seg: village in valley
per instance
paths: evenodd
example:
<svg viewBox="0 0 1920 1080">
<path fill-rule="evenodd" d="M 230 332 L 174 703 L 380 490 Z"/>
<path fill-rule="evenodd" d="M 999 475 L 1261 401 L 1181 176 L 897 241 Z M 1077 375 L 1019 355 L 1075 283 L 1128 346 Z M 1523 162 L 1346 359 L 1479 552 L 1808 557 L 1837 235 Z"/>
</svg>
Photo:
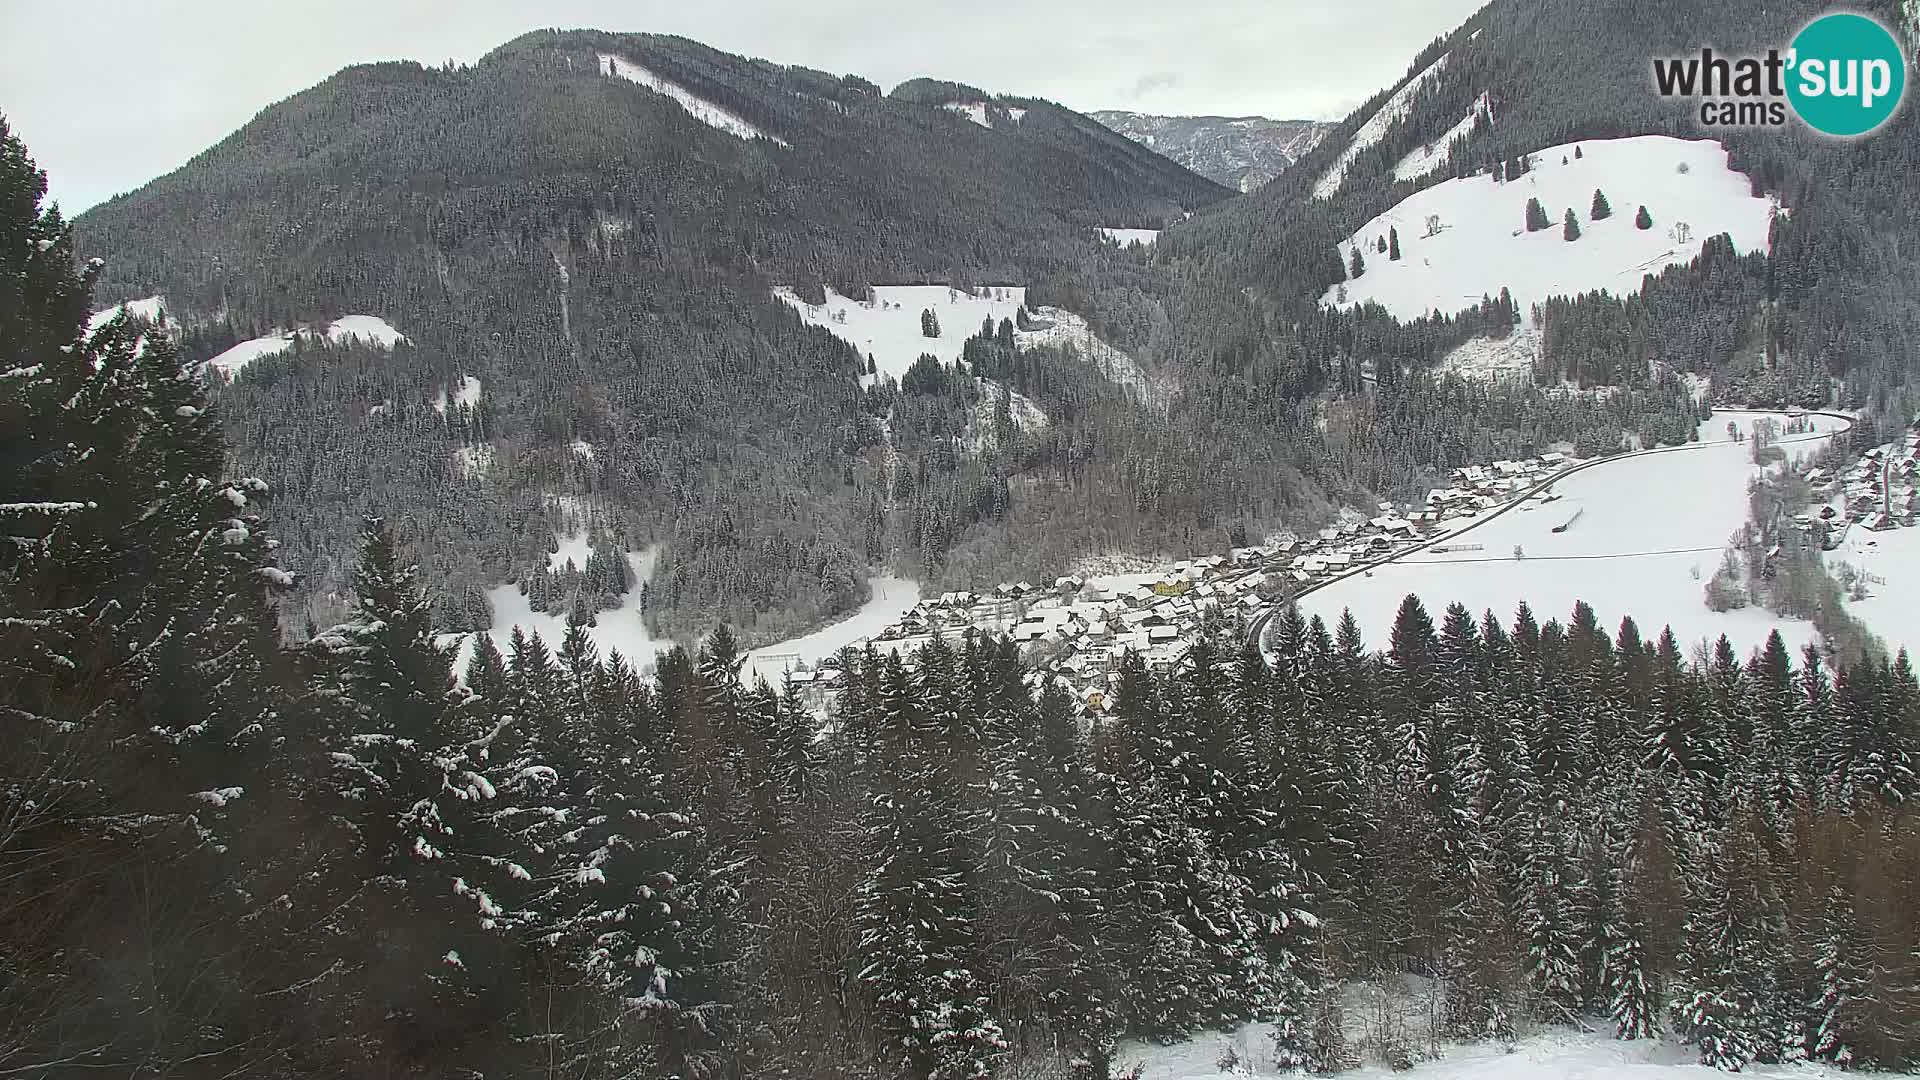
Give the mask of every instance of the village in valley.
<svg viewBox="0 0 1920 1080">
<path fill-rule="evenodd" d="M 1011 638 L 1034 669 L 1063 682 L 1090 713 L 1110 709 L 1123 656 L 1132 651 L 1155 671 L 1174 669 L 1206 626 L 1226 625 L 1242 634 L 1290 600 L 1414 550 L 1450 550 L 1447 538 L 1462 528 L 1512 508 L 1547 508 L 1558 499 L 1551 482 L 1587 462 L 1556 451 L 1534 457 L 1454 469 L 1448 487 L 1432 489 L 1419 507 L 1379 502 L 1371 519 L 1349 509 L 1337 523 L 1309 536 L 1281 535 L 1258 545 L 1182 560 L 1141 572 L 1062 576 L 1049 583 L 1007 582 L 988 592 L 954 591 L 923 599 L 892 626 L 853 647 L 906 655 L 939 636 L 954 642 L 970 631 Z M 812 669 L 796 667 L 785 675 L 801 702 L 818 712 L 828 712 L 840 688 L 843 668 L 831 657 Z"/>
</svg>

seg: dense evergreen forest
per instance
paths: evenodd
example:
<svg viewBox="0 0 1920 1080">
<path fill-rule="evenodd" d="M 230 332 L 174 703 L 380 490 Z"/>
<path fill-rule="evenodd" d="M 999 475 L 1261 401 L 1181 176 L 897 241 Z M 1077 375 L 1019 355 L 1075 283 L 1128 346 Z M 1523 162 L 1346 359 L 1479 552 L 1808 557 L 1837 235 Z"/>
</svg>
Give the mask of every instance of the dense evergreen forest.
<svg viewBox="0 0 1920 1080">
<path fill-rule="evenodd" d="M 1802 1058 L 1887 1067 L 1920 1061 L 1919 685 L 1905 654 L 1830 672 L 1814 652 L 1794 660 L 1776 636 L 1753 657 L 1597 626 L 1583 604 L 1565 622 L 1404 604 L 1389 640 L 1370 650 L 1353 623 L 1277 619 L 1271 659 L 1244 648 L 1244 627 L 1216 624 L 1174 672 L 1154 675 L 1129 655 L 1112 713 L 1083 718 L 1066 692 L 1027 673 L 1007 641 L 935 641 L 910 657 L 847 653 L 850 679 L 825 728 L 790 695 L 739 681 L 740 645 L 726 628 L 639 671 L 636 658 L 597 655 L 577 623 L 558 644 L 520 637 L 504 655 L 485 641 L 457 683 L 418 575 L 379 519 L 363 523 L 345 619 L 290 649 L 277 636 L 272 597 L 296 583 L 277 563 L 268 484 L 231 475 L 208 387 L 170 339 L 123 319 L 86 331 L 99 265 L 84 268 L 24 146 L 0 127 L 0 648 L 0 1072 L 36 1076 L 192 1076 L 1107 1078 L 1121 1038 L 1173 1038 L 1211 1025 L 1267 1021 L 1276 1051 L 1318 1073 L 1372 1061 L 1404 1066 L 1456 1039 L 1498 1039 L 1599 1014 L 1621 1040 L 1673 1034 L 1717 1067 Z M 1441 988 L 1430 1031 L 1349 1023 L 1344 988 L 1408 974 Z"/>
</svg>

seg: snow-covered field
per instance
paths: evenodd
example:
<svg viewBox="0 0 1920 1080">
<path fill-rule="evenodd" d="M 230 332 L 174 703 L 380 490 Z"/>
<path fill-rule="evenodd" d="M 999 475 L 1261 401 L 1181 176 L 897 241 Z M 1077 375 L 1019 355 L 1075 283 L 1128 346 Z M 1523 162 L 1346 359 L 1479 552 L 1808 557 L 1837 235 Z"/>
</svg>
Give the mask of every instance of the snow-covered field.
<svg viewBox="0 0 1920 1080">
<path fill-rule="evenodd" d="M 788 672 L 802 666 L 812 667 L 849 645 L 872 637 L 902 619 L 920 600 L 920 588 L 917 582 L 891 577 L 873 577 L 868 580 L 872 596 L 857 612 L 808 635 L 767 646 L 750 652 L 741 668 L 741 678 L 750 684 L 763 676 L 770 684 L 778 686 Z"/>
<path fill-rule="evenodd" d="M 600 53 L 598 57 L 601 70 L 611 75 L 640 85 L 672 99 L 694 118 L 714 128 L 743 139 L 767 138 L 782 146 L 789 145 L 786 141 L 759 129 L 749 122 L 721 106 L 707 101 L 683 87 L 631 61 L 612 54 Z"/>
<path fill-rule="evenodd" d="M 596 625 L 586 629 L 603 659 L 614 648 L 637 670 L 652 670 L 658 652 L 671 646 L 671 642 L 653 638 L 647 629 L 639 607 L 640 589 L 652 573 L 657 557 L 657 549 L 625 553 L 632 573 L 632 584 L 618 608 L 597 612 Z M 498 649 L 508 651 L 514 626 L 522 627 L 527 634 L 537 631 L 551 649 L 557 649 L 566 631 L 565 617 L 535 611 L 516 585 L 509 583 L 487 591 L 493 614 L 493 628 L 489 631 Z M 474 634 L 462 635 L 454 671 L 463 677 L 474 650 Z M 576 565 L 582 565 L 586 553 L 585 535 L 580 535 L 576 548 L 569 548 L 570 541 L 563 541 L 563 555 L 577 555 Z"/>
<path fill-rule="evenodd" d="M 1358 155 L 1381 140 L 1396 122 L 1405 117 L 1418 90 L 1443 70 L 1449 55 L 1444 54 L 1427 68 L 1411 79 L 1391 96 L 1357 131 L 1352 141 L 1330 167 L 1315 183 L 1311 193 L 1315 199 L 1330 198 L 1341 186 L 1347 169 Z"/>
<path fill-rule="evenodd" d="M 1758 468 L 1749 462 L 1750 444 L 1729 442 L 1724 427 L 1731 418 L 1744 430 L 1762 413 L 1720 412 L 1700 426 L 1703 446 L 1613 460 L 1569 476 L 1553 486 L 1557 501 L 1531 502 L 1460 535 L 1457 544 L 1479 546 L 1479 550 L 1424 551 L 1309 594 L 1300 600 L 1303 613 L 1320 615 L 1331 626 L 1344 608 L 1351 608 L 1370 647 L 1384 648 L 1397 607 L 1408 593 L 1418 594 L 1436 620 L 1447 605 L 1460 600 L 1477 616 L 1489 608 L 1508 623 L 1523 599 L 1539 619 L 1566 618 L 1577 600 L 1587 601 L 1610 632 L 1629 614 L 1649 641 L 1669 624 L 1683 646 L 1725 633 L 1742 655 L 1761 644 L 1775 626 L 1794 649 L 1814 638 L 1812 623 L 1785 620 L 1757 607 L 1716 614 L 1706 606 L 1703 593 L 1729 537 L 1748 517 L 1746 482 Z M 1809 453 L 1831 436 L 1817 434 L 1784 437 L 1780 444 L 1790 454 Z M 1815 416 L 1820 432 L 1839 427 L 1839 421 Z M 1551 530 L 1571 519 L 1573 523 L 1561 534 Z"/>
<path fill-rule="evenodd" d="M 1124 248 L 1136 244 L 1150 247 L 1156 240 L 1161 230 L 1136 228 L 1116 228 L 1102 227 L 1097 229 L 1103 236 Z"/>
<path fill-rule="evenodd" d="M 1427 175 L 1445 164 L 1449 158 L 1451 145 L 1454 140 L 1468 134 L 1479 116 L 1490 109 L 1490 96 L 1483 93 L 1468 114 L 1460 121 L 1430 141 L 1405 155 L 1394 167 L 1393 174 L 1396 181 L 1406 181 Z"/>
<path fill-rule="evenodd" d="M 209 360 L 206 366 L 230 380 L 255 360 L 283 352 L 291 348 L 300 336 L 310 340 L 321 335 L 307 327 L 292 331 L 277 332 L 239 343 Z M 384 319 L 369 315 L 347 315 L 331 323 L 324 332 L 325 338 L 336 345 L 356 341 L 387 349 L 408 339 Z"/>
<path fill-rule="evenodd" d="M 1726 150 L 1716 141 L 1643 136 L 1549 147 L 1531 156 L 1536 165 L 1521 178 L 1503 183 L 1488 175 L 1455 178 L 1414 194 L 1358 229 L 1338 251 L 1344 263 L 1357 243 L 1366 264 L 1363 275 L 1327 291 L 1325 304 L 1377 302 L 1399 319 L 1412 319 L 1436 310 L 1453 314 L 1507 287 L 1522 310 L 1545 297 L 1605 289 L 1621 296 L 1639 291 L 1643 276 L 1695 258 L 1707 238 L 1725 232 L 1741 253 L 1767 249 L 1772 202 L 1752 195 L 1749 178 L 1728 168 Z M 1551 226 L 1530 234 L 1523 229 L 1528 199 L 1538 198 Z M 1588 220 L 1594 190 L 1604 191 L 1613 215 L 1599 223 Z M 1375 244 L 1396 229 L 1403 258 L 1391 261 Z M 1563 240 L 1562 217 L 1571 207 L 1583 233 L 1577 241 Z M 1638 206 L 1646 205 L 1654 223 L 1648 231 L 1635 228 Z M 1429 235 L 1429 221 L 1437 217 L 1438 231 Z"/>
<path fill-rule="evenodd" d="M 1842 560 L 1871 576 L 1868 588 L 1870 594 L 1866 599 L 1847 603 L 1847 611 L 1883 641 L 1890 653 L 1904 647 L 1920 658 L 1920 528 L 1906 528 L 1875 532 L 1854 527 L 1838 549 L 1825 556 L 1830 571 Z"/>
<path fill-rule="evenodd" d="M 1025 301 L 1025 287 L 986 287 L 973 294 L 943 285 L 891 285 L 873 287 L 874 300 L 862 303 L 827 289 L 825 305 L 809 305 L 789 288 L 777 288 L 773 295 L 794 307 L 807 323 L 824 327 L 866 356 L 873 356 L 878 373 L 900 379 L 923 352 L 934 354 L 942 363 L 952 365 L 961 354 L 965 340 L 979 333 L 983 319 L 1012 319 Z M 921 312 L 932 309 L 939 323 L 940 337 L 930 339 L 922 334 Z"/>
<path fill-rule="evenodd" d="M 1397 1073 L 1375 1064 L 1338 1075 L 1359 1080 L 1380 1080 L 1393 1076 L 1409 1080 L 1653 1080 L 1722 1077 L 1726 1074 L 1698 1065 L 1697 1053 L 1671 1040 L 1618 1041 L 1601 1034 L 1554 1027 L 1519 1040 L 1511 1050 L 1492 1042 L 1446 1046 L 1445 1056 Z M 1266 1025 L 1252 1024 L 1232 1032 L 1210 1032 L 1171 1047 L 1132 1042 L 1122 1045 L 1114 1074 L 1121 1075 L 1139 1065 L 1141 1080 L 1229 1080 L 1302 1075 L 1274 1067 Z M 1749 1065 L 1742 1075 L 1800 1080 L 1825 1080 L 1854 1074 L 1805 1063 L 1779 1066 Z M 1246 1065 L 1239 1071 L 1226 1071 L 1219 1065 L 1228 1050 Z"/>
</svg>

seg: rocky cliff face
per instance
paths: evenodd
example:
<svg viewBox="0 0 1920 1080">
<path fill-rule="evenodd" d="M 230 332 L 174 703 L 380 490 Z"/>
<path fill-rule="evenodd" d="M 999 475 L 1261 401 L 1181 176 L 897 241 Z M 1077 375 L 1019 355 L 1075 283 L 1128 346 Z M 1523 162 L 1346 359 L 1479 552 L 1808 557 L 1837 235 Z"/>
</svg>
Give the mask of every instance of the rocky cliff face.
<svg viewBox="0 0 1920 1080">
<path fill-rule="evenodd" d="M 1273 178 L 1318 142 L 1332 124 L 1314 121 L 1268 119 L 1264 117 L 1190 117 L 1162 116 L 1110 109 L 1088 114 L 1101 123 L 1210 179 L 1245 193 Z"/>
</svg>

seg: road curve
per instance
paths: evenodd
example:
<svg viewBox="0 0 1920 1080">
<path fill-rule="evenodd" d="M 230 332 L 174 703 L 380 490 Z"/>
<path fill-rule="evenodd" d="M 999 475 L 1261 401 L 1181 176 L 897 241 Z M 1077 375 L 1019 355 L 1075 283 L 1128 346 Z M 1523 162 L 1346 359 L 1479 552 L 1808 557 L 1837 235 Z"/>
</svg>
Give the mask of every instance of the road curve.
<svg viewBox="0 0 1920 1080">
<path fill-rule="evenodd" d="M 1459 529 L 1433 537 L 1416 545 L 1389 554 L 1314 583 L 1293 596 L 1294 601 L 1335 583 L 1455 539 L 1517 508 L 1533 495 L 1575 473 L 1602 465 L 1650 455 L 1702 449 L 1719 444 L 1706 442 L 1690 442 L 1683 444 L 1628 452 L 1597 458 L 1568 467 L 1517 495 L 1490 513 Z M 1810 433 L 1777 440 L 1775 445 L 1829 437 L 1851 430 L 1854 417 L 1823 410 L 1808 410 L 1803 415 L 1825 416 L 1841 421 L 1844 426 L 1833 432 Z M 1264 636 L 1269 623 L 1281 606 L 1273 603 L 1264 609 L 1248 624 L 1247 644 L 1264 647 Z M 1776 410 L 1716 409 L 1715 416 L 1725 413 L 1776 415 Z"/>
</svg>

